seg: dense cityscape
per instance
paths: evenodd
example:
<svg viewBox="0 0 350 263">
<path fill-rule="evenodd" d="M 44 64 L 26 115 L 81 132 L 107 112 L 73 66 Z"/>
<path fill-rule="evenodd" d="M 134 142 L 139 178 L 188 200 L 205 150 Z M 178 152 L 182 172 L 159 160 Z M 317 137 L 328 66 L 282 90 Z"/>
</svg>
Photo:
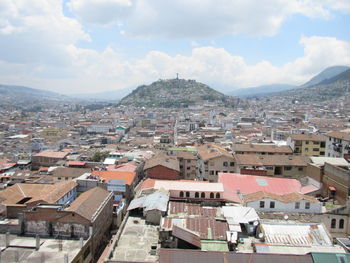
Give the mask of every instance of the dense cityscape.
<svg viewBox="0 0 350 263">
<path fill-rule="evenodd" d="M 1 262 L 123 262 L 194 262 L 211 258 L 211 262 L 219 262 L 225 259 L 242 262 L 252 257 L 288 262 L 298 259 L 306 261 L 321 257 L 333 257 L 349 251 L 350 131 L 350 100 L 331 99 L 318 103 L 300 102 L 289 93 L 268 96 L 259 96 L 241 99 L 234 97 L 208 99 L 198 100 L 179 107 L 140 107 L 128 105 L 123 98 L 119 104 L 97 103 L 43 99 L 34 109 L 29 102 L 10 109 L 12 103 L 3 102 L 0 127 L 1 217 L 0 226 L 2 247 Z M 160 103 L 165 96 L 183 91 L 185 80 L 162 80 L 169 93 L 163 92 L 162 84 L 153 97 Z M 128 102 L 140 94 L 137 88 L 128 98 Z"/>
<path fill-rule="evenodd" d="M 350 0 L 344 0 L 172 0 L 0 0 L 0 263 L 298 263 L 350 263 Z"/>
</svg>

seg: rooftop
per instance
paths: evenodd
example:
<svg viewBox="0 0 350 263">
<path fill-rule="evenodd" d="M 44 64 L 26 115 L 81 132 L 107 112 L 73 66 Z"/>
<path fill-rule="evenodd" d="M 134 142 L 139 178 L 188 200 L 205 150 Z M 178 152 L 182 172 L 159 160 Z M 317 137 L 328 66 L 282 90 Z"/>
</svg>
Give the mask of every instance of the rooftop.
<svg viewBox="0 0 350 263">
<path fill-rule="evenodd" d="M 248 194 L 263 191 L 276 194 L 278 195 L 282 195 L 297 192 L 305 194 L 309 191 L 310 192 L 316 191 L 315 187 L 303 186 L 301 184 L 298 180 L 294 179 L 284 178 L 277 178 L 261 176 L 246 175 L 234 173 L 219 173 L 218 182 L 221 182 L 225 187 L 230 188 L 233 192 L 237 193 L 237 191 L 243 194 Z M 306 190 L 303 188 L 308 187 Z"/>
<path fill-rule="evenodd" d="M 116 247 L 113 252 L 112 260 L 123 262 L 157 262 L 159 257 L 151 253 L 152 248 L 151 246 L 158 243 L 159 236 L 158 235 L 158 226 L 146 224 L 145 220 L 138 217 L 129 216 L 124 229 Z"/>
</svg>

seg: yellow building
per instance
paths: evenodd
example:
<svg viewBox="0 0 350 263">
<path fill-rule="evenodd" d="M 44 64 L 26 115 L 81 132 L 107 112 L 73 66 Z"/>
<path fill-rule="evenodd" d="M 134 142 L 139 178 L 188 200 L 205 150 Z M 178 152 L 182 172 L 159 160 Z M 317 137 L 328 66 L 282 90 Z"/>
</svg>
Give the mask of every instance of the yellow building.
<svg viewBox="0 0 350 263">
<path fill-rule="evenodd" d="M 313 156 L 317 157 L 321 156 L 325 156 L 326 142 L 326 138 L 324 135 L 318 134 L 293 134 L 289 136 L 287 140 L 287 144 L 291 147 L 296 155 L 309 156 Z"/>
</svg>

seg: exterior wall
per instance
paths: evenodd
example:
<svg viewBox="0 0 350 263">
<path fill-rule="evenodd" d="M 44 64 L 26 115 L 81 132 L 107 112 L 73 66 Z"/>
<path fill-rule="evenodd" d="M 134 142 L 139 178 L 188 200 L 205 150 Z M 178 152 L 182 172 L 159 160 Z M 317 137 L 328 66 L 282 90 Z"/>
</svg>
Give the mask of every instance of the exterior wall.
<svg viewBox="0 0 350 263">
<path fill-rule="evenodd" d="M 322 183 L 323 179 L 323 168 L 317 166 L 312 164 L 308 163 L 306 170 L 306 172 L 307 176 L 308 176 L 321 183 Z"/>
<path fill-rule="evenodd" d="M 305 206 L 308 201 L 302 200 L 299 201 L 299 209 L 295 209 L 295 203 L 297 202 L 284 203 L 277 200 L 269 199 L 270 198 L 265 198 L 263 199 L 247 203 L 246 206 L 251 207 L 253 207 L 256 211 L 263 212 L 275 212 L 296 213 L 321 213 L 322 209 L 322 203 L 318 202 L 317 203 L 309 202 L 310 204 L 310 209 L 306 209 Z M 270 208 L 270 203 L 272 202 L 276 203 L 275 204 L 275 208 Z M 264 208 L 260 208 L 260 201 L 264 201 Z"/>
<path fill-rule="evenodd" d="M 339 167 L 334 166 L 327 163 L 325 163 L 323 180 L 324 186 L 323 191 L 323 195 L 327 195 L 328 193 L 328 188 L 330 187 L 334 187 L 336 188 L 335 199 L 339 201 L 341 204 L 345 204 L 348 198 L 350 191 L 350 171 L 346 171 L 346 170 Z"/>
<path fill-rule="evenodd" d="M 207 192 L 201 191 L 203 192 L 199 191 L 192 190 L 194 191 L 186 191 L 170 190 L 170 197 L 173 198 L 195 199 L 222 199 L 223 197 L 224 192 L 215 192 L 205 191 Z M 214 198 L 211 198 L 211 192 L 214 196 Z M 196 197 L 196 193 L 198 193 L 199 197 Z M 181 196 L 181 191 L 183 194 L 183 196 Z M 188 192 L 187 196 L 186 194 Z"/>
<path fill-rule="evenodd" d="M 161 218 L 162 216 L 162 212 L 158 210 L 149 210 L 151 211 L 146 211 L 145 214 L 146 222 L 153 224 L 159 225 L 160 223 Z"/>
<path fill-rule="evenodd" d="M 183 177 L 185 179 L 195 179 L 197 176 L 197 160 L 191 159 L 186 159 L 178 158 L 180 163 L 180 167 L 181 177 Z"/>
<path fill-rule="evenodd" d="M 74 201 L 76 197 L 77 189 L 76 187 L 70 191 L 59 200 L 58 200 L 57 204 L 68 204 Z"/>
<path fill-rule="evenodd" d="M 86 219 L 77 214 L 70 212 L 54 209 L 56 208 L 36 208 L 36 211 L 28 211 L 24 213 L 24 233 L 27 235 L 34 235 L 38 234 L 42 236 L 56 236 L 58 235 L 64 237 L 76 237 L 74 238 L 82 237 L 87 238 L 89 235 L 89 226 L 90 222 Z"/>
<path fill-rule="evenodd" d="M 41 167 L 41 166 L 45 167 L 49 167 L 54 165 L 59 161 L 63 159 L 57 158 L 48 157 L 38 156 L 33 156 L 32 159 L 32 169 L 37 169 Z"/>
<path fill-rule="evenodd" d="M 343 157 L 345 153 L 346 154 L 350 154 L 350 141 L 343 140 L 332 137 L 327 137 L 326 144 L 326 151 L 325 156 L 328 157 Z M 337 147 L 337 143 L 339 145 L 340 143 L 341 147 Z"/>
<path fill-rule="evenodd" d="M 34 221 L 26 221 L 24 230 L 25 234 L 30 235 L 35 235 L 37 234 L 41 236 L 50 236 L 49 224 L 47 221 L 41 220 L 36 221 L 32 220 Z"/>
<path fill-rule="evenodd" d="M 92 225 L 92 244 L 93 252 L 95 253 L 103 249 L 104 241 L 109 240 L 110 226 L 111 228 L 113 217 L 113 193 L 111 192 L 101 205 L 97 211 L 96 210 L 97 214 L 93 220 Z"/>
<path fill-rule="evenodd" d="M 220 157 L 214 158 L 204 162 L 204 165 L 202 166 L 204 169 L 202 172 L 204 180 L 212 182 L 217 182 L 218 180 L 218 173 L 222 172 L 226 173 L 235 172 L 234 165 L 235 161 L 233 157 L 221 156 Z M 226 164 L 228 165 L 223 165 Z"/>
<path fill-rule="evenodd" d="M 6 206 L 6 218 L 13 219 L 18 218 L 18 215 L 23 212 L 26 208 L 26 206 Z"/>
<path fill-rule="evenodd" d="M 177 180 L 181 179 L 180 174 L 178 171 L 170 169 L 166 167 L 159 165 L 155 166 L 146 170 L 146 175 L 148 178 L 157 179 L 173 180 Z"/>
<path fill-rule="evenodd" d="M 323 147 L 321 147 L 321 141 L 312 141 L 304 140 L 306 141 L 301 141 L 301 151 L 301 155 L 306 156 L 325 156 L 325 146 Z M 299 147 L 300 147 L 300 146 L 296 146 L 296 148 Z"/>
<path fill-rule="evenodd" d="M 281 177 L 292 178 L 301 178 L 306 176 L 306 166 L 295 166 L 289 165 L 291 166 L 263 166 L 266 170 L 266 175 L 269 176 Z M 234 171 L 237 173 L 241 173 L 241 170 L 245 170 L 247 168 L 253 169 L 258 167 L 252 165 L 248 165 L 240 164 L 241 165 L 237 165 L 237 169 Z M 279 168 L 280 172 L 278 172 L 277 168 L 278 170 Z"/>
</svg>

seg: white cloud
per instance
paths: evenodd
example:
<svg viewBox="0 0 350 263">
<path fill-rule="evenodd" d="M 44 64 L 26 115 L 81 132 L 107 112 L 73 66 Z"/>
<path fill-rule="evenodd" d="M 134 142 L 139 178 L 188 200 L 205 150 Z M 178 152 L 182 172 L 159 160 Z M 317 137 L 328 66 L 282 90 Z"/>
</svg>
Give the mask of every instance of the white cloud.
<svg viewBox="0 0 350 263">
<path fill-rule="evenodd" d="M 95 24 L 109 24 L 115 22 L 121 21 L 123 18 L 127 17 L 132 9 L 132 0 L 71 0 L 68 4 L 71 10 L 75 12 L 79 18 L 85 22 Z"/>
<path fill-rule="evenodd" d="M 28 0 L 0 0 L 0 59 L 5 61 L 17 63 L 45 63 L 59 65 L 63 65 L 69 63 L 70 58 L 66 52 L 66 46 L 75 43 L 79 40 L 89 40 L 89 36 L 84 32 L 80 24 L 75 20 L 64 16 L 62 10 L 62 2 L 59 0 L 49 0 L 51 1 L 39 0 L 34 1 Z"/>
<path fill-rule="evenodd" d="M 304 46 L 304 55 L 279 67 L 268 61 L 262 61 L 250 66 L 243 57 L 231 54 L 223 48 L 207 47 L 193 48 L 191 55 L 176 55 L 172 56 L 160 51 L 152 51 L 146 54 L 143 58 L 135 60 L 129 60 L 122 57 L 117 51 L 110 47 L 100 52 L 92 50 L 78 48 L 73 45 L 68 46 L 66 50 L 70 57 L 72 62 L 69 66 L 59 67 L 44 65 L 33 66 L 13 63 L 0 63 L 0 83 L 11 83 L 27 85 L 37 88 L 44 88 L 68 93 L 87 92 L 95 92 L 130 87 L 135 87 L 139 85 L 152 82 L 160 78 L 164 79 L 174 78 L 178 72 L 181 78 L 194 79 L 208 84 L 214 88 L 226 91 L 241 87 L 249 87 L 275 83 L 302 84 L 328 66 L 339 65 L 350 65 L 350 43 L 333 38 L 312 36 L 314 37 L 302 37 L 299 44 Z"/>
<path fill-rule="evenodd" d="M 204 38 L 225 35 L 243 34 L 257 36 L 270 36 L 276 34 L 285 20 L 294 14 L 300 14 L 314 18 L 330 18 L 332 10 L 339 10 L 350 13 L 350 5 L 348 0 L 327 0 L 323 1 L 315 0 L 176 0 L 172 1 L 156 0 L 72 0 L 69 4 L 72 11 L 84 22 L 98 24 L 109 24 L 122 21 L 126 28 L 126 34 L 130 36 L 149 38 L 155 37 L 166 38 Z"/>
</svg>

